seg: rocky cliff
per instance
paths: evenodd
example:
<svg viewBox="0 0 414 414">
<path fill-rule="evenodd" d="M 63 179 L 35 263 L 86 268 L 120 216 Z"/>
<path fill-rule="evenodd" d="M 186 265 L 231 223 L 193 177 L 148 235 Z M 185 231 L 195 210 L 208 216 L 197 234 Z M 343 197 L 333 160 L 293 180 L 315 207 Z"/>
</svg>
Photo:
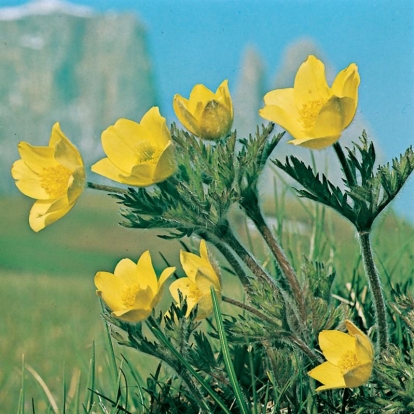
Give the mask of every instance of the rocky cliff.
<svg viewBox="0 0 414 414">
<path fill-rule="evenodd" d="M 148 54 L 145 29 L 134 14 L 96 14 L 90 9 L 55 0 L 41 0 L 17 7 L 0 9 L 0 192 L 4 193 L 15 187 L 9 173 L 12 162 L 18 158 L 17 145 L 19 141 L 27 141 L 36 145 L 47 145 L 53 123 L 59 121 L 64 132 L 80 149 L 87 165 L 97 160 L 102 154 L 100 139 L 101 132 L 121 116 L 139 121 L 141 117 L 156 101 L 153 72 Z"/>
</svg>

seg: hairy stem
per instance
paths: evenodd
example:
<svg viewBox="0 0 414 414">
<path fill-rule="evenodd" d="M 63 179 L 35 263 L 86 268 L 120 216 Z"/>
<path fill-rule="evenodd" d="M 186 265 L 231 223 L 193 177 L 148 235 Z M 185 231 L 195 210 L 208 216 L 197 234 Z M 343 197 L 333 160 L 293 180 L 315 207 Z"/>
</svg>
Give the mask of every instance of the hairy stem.
<svg viewBox="0 0 414 414">
<path fill-rule="evenodd" d="M 90 182 L 87 182 L 87 187 L 93 189 L 107 192 L 108 193 L 127 194 L 128 192 L 128 190 L 123 189 L 116 187 L 98 184 Z"/>
<path fill-rule="evenodd" d="M 304 296 L 295 272 L 292 267 L 279 244 L 275 238 L 267 225 L 258 205 L 256 210 L 246 209 L 246 212 L 253 221 L 269 248 L 277 262 L 291 289 L 303 320 L 306 320 L 306 312 L 303 298 Z"/>
<path fill-rule="evenodd" d="M 378 335 L 378 347 L 380 351 L 385 350 L 388 342 L 388 333 L 386 313 L 386 308 L 381 286 L 379 276 L 374 263 L 372 251 L 370 243 L 370 236 L 369 232 L 359 232 L 359 238 L 365 271 L 368 278 L 371 292 L 373 296 L 374 305 Z"/>
<path fill-rule="evenodd" d="M 242 245 L 235 236 L 227 223 L 221 227 L 220 232 L 223 239 L 236 253 L 240 258 L 252 272 L 256 277 L 265 281 L 276 290 L 279 291 L 276 280 L 271 277 L 258 263 L 255 259 Z"/>
<path fill-rule="evenodd" d="M 258 317 L 258 318 L 267 322 L 270 324 L 278 326 L 273 319 L 256 309 L 251 306 L 231 298 L 226 296 L 222 296 L 221 298 L 223 302 L 226 302 L 238 307 Z"/>
</svg>

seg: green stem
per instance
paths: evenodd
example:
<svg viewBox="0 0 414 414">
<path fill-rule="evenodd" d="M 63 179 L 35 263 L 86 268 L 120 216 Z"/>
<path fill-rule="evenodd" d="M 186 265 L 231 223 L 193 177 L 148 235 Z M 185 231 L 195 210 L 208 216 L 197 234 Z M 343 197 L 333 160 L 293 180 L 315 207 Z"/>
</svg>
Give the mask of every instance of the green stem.
<svg viewBox="0 0 414 414">
<path fill-rule="evenodd" d="M 220 232 L 223 239 L 236 253 L 240 258 L 252 272 L 256 277 L 265 281 L 277 291 L 279 291 L 279 287 L 277 286 L 277 282 L 259 265 L 255 259 L 242 245 L 235 236 L 230 228 L 228 222 L 221 227 Z"/>
<path fill-rule="evenodd" d="M 128 192 L 128 190 L 123 189 L 116 187 L 98 184 L 90 182 L 87 182 L 87 188 L 89 188 L 97 190 L 104 191 L 108 193 L 127 194 Z"/>
<path fill-rule="evenodd" d="M 269 317 L 258 310 L 246 304 L 233 299 L 226 296 L 222 296 L 222 301 L 229 303 L 249 312 L 256 316 L 260 319 L 267 322 L 272 325 L 279 327 L 272 318 Z M 288 338 L 294 343 L 312 360 L 320 360 L 321 358 L 313 351 L 308 347 L 306 343 L 299 338 L 299 337 L 292 333 L 289 333 Z"/>
<path fill-rule="evenodd" d="M 378 334 L 378 347 L 380 351 L 385 350 L 388 342 L 388 333 L 386 313 L 386 308 L 381 286 L 379 276 L 374 263 L 372 251 L 370 243 L 370 232 L 359 232 L 359 238 L 365 271 L 368 278 L 371 292 L 373 296 Z"/>
<path fill-rule="evenodd" d="M 352 187 L 356 185 L 356 180 L 349 166 L 348 162 L 341 146 L 338 141 L 333 144 L 333 147 L 335 151 L 340 163 L 342 167 L 349 186 L 350 187 Z"/>
<path fill-rule="evenodd" d="M 267 225 L 258 205 L 256 210 L 246 209 L 246 212 L 253 221 L 269 248 L 277 262 L 291 289 L 303 320 L 306 321 L 306 311 L 304 301 L 304 296 L 296 274 L 280 246 Z"/>
<path fill-rule="evenodd" d="M 279 325 L 275 323 L 275 320 L 269 317 L 258 310 L 246 304 L 226 296 L 222 296 L 221 298 L 223 302 L 226 302 L 247 311 L 252 314 L 256 316 L 260 319 L 278 327 L 279 327 Z"/>
</svg>

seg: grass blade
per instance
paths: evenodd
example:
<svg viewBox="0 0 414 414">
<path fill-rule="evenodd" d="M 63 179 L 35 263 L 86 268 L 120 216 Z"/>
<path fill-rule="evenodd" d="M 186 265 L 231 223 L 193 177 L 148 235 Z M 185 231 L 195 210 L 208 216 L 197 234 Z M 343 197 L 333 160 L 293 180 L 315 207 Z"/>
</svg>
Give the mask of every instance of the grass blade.
<svg viewBox="0 0 414 414">
<path fill-rule="evenodd" d="M 150 317 L 147 320 L 148 326 L 158 340 L 165 346 L 169 349 L 174 356 L 190 373 L 200 384 L 221 409 L 223 413 L 228 414 L 232 414 L 218 395 L 204 380 L 199 374 L 185 358 L 179 353 L 168 339 L 164 334 L 159 328 L 154 318 Z M 211 412 L 207 405 L 204 408 L 210 412 Z"/>
<path fill-rule="evenodd" d="M 24 414 L 25 394 L 25 366 L 24 353 L 22 356 L 22 379 L 20 392 L 19 396 L 19 400 L 17 414 Z"/>
<path fill-rule="evenodd" d="M 42 389 L 46 397 L 47 398 L 54 413 L 58 414 L 59 412 L 58 406 L 51 392 L 46 384 L 39 374 L 30 366 L 26 364 L 26 369 L 31 373 Z"/>
<path fill-rule="evenodd" d="M 90 413 L 91 409 L 92 409 L 94 397 L 94 393 L 91 391 L 87 391 L 89 390 L 93 390 L 95 387 L 95 342 L 93 342 L 92 351 L 92 357 L 90 363 L 90 367 L 88 376 L 88 380 L 86 390 L 85 399 L 83 405 L 84 409 L 86 413 Z"/>
<path fill-rule="evenodd" d="M 112 381 L 112 386 L 116 386 L 118 382 L 118 369 L 115 356 L 110 329 L 108 324 L 104 318 L 103 320 L 105 331 L 105 336 L 107 347 L 107 353 L 109 360 L 109 364 L 111 373 Z M 101 313 L 104 314 L 105 308 L 102 300 L 100 298 L 99 300 L 101 308 Z"/>
<path fill-rule="evenodd" d="M 217 327 L 221 348 L 223 354 L 223 358 L 226 369 L 229 376 L 229 380 L 235 394 L 235 398 L 238 406 L 242 414 L 249 414 L 250 412 L 248 408 L 241 389 L 239 385 L 232 361 L 230 352 L 227 341 L 221 313 L 218 302 L 214 287 L 211 287 L 211 292 L 213 304 L 213 308 L 216 321 Z"/>
</svg>

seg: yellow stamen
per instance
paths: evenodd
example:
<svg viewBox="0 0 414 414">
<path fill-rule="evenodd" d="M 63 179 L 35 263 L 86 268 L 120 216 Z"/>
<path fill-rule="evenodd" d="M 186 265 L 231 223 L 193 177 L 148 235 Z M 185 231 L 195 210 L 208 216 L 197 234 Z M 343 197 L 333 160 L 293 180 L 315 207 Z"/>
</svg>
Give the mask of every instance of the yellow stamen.
<svg viewBox="0 0 414 414">
<path fill-rule="evenodd" d="M 124 288 L 121 297 L 123 303 L 126 309 L 131 309 L 135 307 L 136 296 L 138 292 L 140 287 L 138 283 L 136 283 L 131 285 Z"/>
<path fill-rule="evenodd" d="M 309 101 L 303 105 L 301 109 L 299 109 L 299 116 L 300 114 L 299 120 L 305 129 L 307 130 L 311 129 L 314 125 L 318 116 L 320 110 L 323 104 L 323 100 L 317 100 Z"/>
<path fill-rule="evenodd" d="M 147 142 L 143 142 L 139 143 L 136 150 L 137 154 L 137 160 L 138 164 L 157 164 L 158 161 L 162 153 L 162 149 L 160 148 L 155 147 L 151 145 Z"/>
<path fill-rule="evenodd" d="M 72 174 L 72 171 L 62 165 L 58 165 L 54 167 L 44 167 L 39 175 L 40 179 L 40 184 L 44 190 L 48 193 L 51 198 L 58 198 L 63 196 L 67 192 Z"/>
<path fill-rule="evenodd" d="M 196 284 L 191 284 L 189 289 L 188 296 L 192 299 L 197 302 L 203 295 L 201 291 L 198 288 Z"/>
<path fill-rule="evenodd" d="M 348 351 L 341 355 L 341 359 L 338 363 L 338 367 L 343 370 L 347 371 L 355 367 L 356 366 L 360 365 L 360 361 L 359 363 L 356 353 L 352 351 Z"/>
</svg>

